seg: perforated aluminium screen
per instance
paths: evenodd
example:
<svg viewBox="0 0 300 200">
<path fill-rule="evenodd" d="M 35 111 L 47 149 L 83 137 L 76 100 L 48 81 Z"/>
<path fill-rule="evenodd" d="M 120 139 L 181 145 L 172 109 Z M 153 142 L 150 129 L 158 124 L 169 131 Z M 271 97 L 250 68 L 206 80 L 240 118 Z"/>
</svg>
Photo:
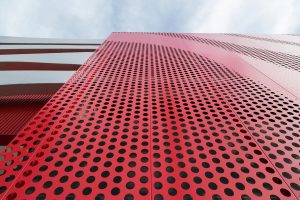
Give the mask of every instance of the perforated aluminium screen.
<svg viewBox="0 0 300 200">
<path fill-rule="evenodd" d="M 287 54 L 289 53 L 277 52 L 272 50 L 246 46 L 244 45 L 236 44 L 223 41 L 219 41 L 218 39 L 211 39 L 203 37 L 199 34 L 190 34 L 184 33 L 186 34 L 172 33 L 147 33 L 150 34 L 155 34 L 163 36 L 172 37 L 183 39 L 190 40 L 225 49 L 225 50 L 241 54 L 258 59 L 272 63 L 279 66 L 294 70 L 300 72 L 300 58 L 299 54 L 297 55 Z M 262 38 L 247 36 L 249 37 L 243 36 L 246 38 L 265 40 L 273 42 L 279 42 L 276 40 L 270 40 Z M 289 42 L 278 41 L 284 44 L 296 45 L 299 46 L 299 43 Z"/>
<path fill-rule="evenodd" d="M 140 33 L 113 33 L 77 72 L 51 99 L 25 127 L 2 153 L 0 161 L 0 193 L 2 199 L 106 199 L 110 200 L 119 199 L 131 200 L 152 199 L 158 200 L 225 199 L 284 199 L 296 199 L 300 197 L 299 178 L 299 118 L 300 106 L 297 98 L 291 98 L 285 90 L 279 91 L 252 76 L 245 76 L 246 65 L 240 66 L 241 72 L 198 52 L 202 47 L 193 48 L 183 41 L 176 43 L 167 37 Z M 222 54 L 216 51 L 211 54 Z"/>
<path fill-rule="evenodd" d="M 62 84 L 24 84 L 14 84 L 10 85 L 0 85 L 0 146 L 6 146 L 24 126 L 47 102 L 51 97 L 59 88 Z"/>
<path fill-rule="evenodd" d="M 277 39 L 269 38 L 265 36 L 264 37 L 260 37 L 248 35 L 238 34 L 226 34 L 229 35 L 237 37 L 247 38 L 256 40 L 267 41 L 277 43 L 286 44 L 300 46 L 300 43 L 288 41 Z"/>
<path fill-rule="evenodd" d="M 7 145 L 24 125 L 38 112 L 47 101 L 50 97 L 46 95 L 33 95 L 23 96 L 19 95 L 19 96 L 0 97 L 0 145 Z"/>
</svg>

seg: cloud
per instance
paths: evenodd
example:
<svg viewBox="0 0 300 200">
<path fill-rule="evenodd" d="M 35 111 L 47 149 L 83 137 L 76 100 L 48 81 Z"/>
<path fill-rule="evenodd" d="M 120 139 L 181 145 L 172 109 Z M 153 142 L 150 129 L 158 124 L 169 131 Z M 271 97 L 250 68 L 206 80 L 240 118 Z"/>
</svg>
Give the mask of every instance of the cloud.
<svg viewBox="0 0 300 200">
<path fill-rule="evenodd" d="M 297 19 L 300 17 L 300 1 L 294 0 L 288 0 L 284 1 L 280 0 L 266 0 L 262 1 L 258 0 L 242 0 L 244 1 L 236 0 L 213 0 L 211 1 L 207 1 L 200 5 L 198 7 L 199 12 L 194 13 L 194 15 L 190 17 L 186 29 L 191 30 L 194 32 L 223 32 L 246 33 L 267 33 L 272 34 L 293 33 L 297 33 L 300 25 Z"/>
<path fill-rule="evenodd" d="M 112 12 L 111 3 L 107 1 L 88 0 L 84 1 L 80 0 L 67 0 L 63 1 L 57 0 L 42 1 L 36 0 L 5 0 L 0 2 L 0 23 L 1 27 L 0 31 L 0 35 L 36 37 L 48 37 L 71 38 L 97 38 L 107 36 L 112 29 L 111 20 L 113 16 Z"/>
<path fill-rule="evenodd" d="M 111 1 L 99 0 L 50 0 L 46 1 L 34 0 L 2 0 L 0 3 L 0 35 L 32 37 L 77 38 L 106 38 L 111 32 L 118 31 L 150 31 L 173 32 L 224 32 L 247 33 L 297 33 L 300 29 L 300 25 L 298 21 L 300 13 L 300 2 L 296 0 L 267 0 L 263 1 L 257 0 L 188 0 L 162 0 L 158 1 L 142 0 L 115 0 Z"/>
</svg>

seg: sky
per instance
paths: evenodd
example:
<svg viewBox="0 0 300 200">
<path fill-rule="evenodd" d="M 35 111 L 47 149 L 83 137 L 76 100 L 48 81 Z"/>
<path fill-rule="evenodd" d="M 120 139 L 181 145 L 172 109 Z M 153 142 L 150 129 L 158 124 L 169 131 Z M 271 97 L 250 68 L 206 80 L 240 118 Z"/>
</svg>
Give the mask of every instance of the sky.
<svg viewBox="0 0 300 200">
<path fill-rule="evenodd" d="M 105 0 L 0 0 L 0 36 L 10 36 L 52 38 L 97 39 L 104 39 L 112 32 L 134 31 L 143 32 L 188 32 L 211 33 L 252 33 L 295 34 L 300 33 L 300 0 Z"/>
</svg>

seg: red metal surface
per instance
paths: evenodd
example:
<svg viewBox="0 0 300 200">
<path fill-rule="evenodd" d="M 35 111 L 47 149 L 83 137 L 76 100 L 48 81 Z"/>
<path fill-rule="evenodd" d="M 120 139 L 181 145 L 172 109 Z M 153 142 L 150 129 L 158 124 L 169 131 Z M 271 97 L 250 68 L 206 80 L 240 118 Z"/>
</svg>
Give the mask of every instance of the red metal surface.
<svg viewBox="0 0 300 200">
<path fill-rule="evenodd" d="M 0 55 L 19 54 L 30 54 L 47 53 L 56 53 L 73 52 L 92 52 L 95 50 L 93 49 L 85 49 L 87 48 L 79 49 L 70 49 L 66 48 L 64 49 L 0 49 Z"/>
<path fill-rule="evenodd" d="M 62 70 L 66 71 L 67 70 L 76 70 L 81 66 L 78 64 L 71 64 L 53 63 L 48 63 L 22 62 L 0 62 L 0 70 L 54 70 L 58 71 Z"/>
<path fill-rule="evenodd" d="M 33 119 L 23 129 L 2 154 L 3 158 L 0 162 L 0 193 L 2 199 L 145 199 L 185 199 L 298 199 L 300 195 L 299 188 L 299 99 L 268 77 L 256 70 L 237 55 L 215 47 L 183 38 L 164 36 L 157 34 L 129 33 L 113 33 L 77 72 L 51 99 Z"/>
<path fill-rule="evenodd" d="M 22 129 L 24 125 L 28 123 L 31 118 L 42 108 L 51 97 L 63 84 L 16 84 L 14 85 L 1 85 L 0 88 L 0 144 L 5 146 L 10 143 L 18 132 Z"/>
<path fill-rule="evenodd" d="M 300 46 L 300 43 L 288 41 L 277 39 L 269 38 L 265 36 L 264 37 L 260 37 L 248 35 L 236 34 L 227 34 L 229 35 L 239 37 L 252 39 L 262 41 L 274 42 L 275 43 L 286 44 Z"/>
<path fill-rule="evenodd" d="M 171 33 L 151 33 L 169 37 L 173 37 L 188 40 L 190 40 L 221 48 L 226 50 L 227 51 L 233 52 L 255 58 L 272 63 L 279 66 L 284 67 L 295 70 L 300 72 L 300 57 L 297 55 L 292 55 L 287 53 L 277 52 L 270 50 L 260 48 L 250 47 L 243 45 L 236 44 L 218 40 L 219 39 L 214 39 L 206 38 L 208 34 L 196 34 L 198 33 L 191 34 L 187 33 L 183 34 Z"/>
</svg>

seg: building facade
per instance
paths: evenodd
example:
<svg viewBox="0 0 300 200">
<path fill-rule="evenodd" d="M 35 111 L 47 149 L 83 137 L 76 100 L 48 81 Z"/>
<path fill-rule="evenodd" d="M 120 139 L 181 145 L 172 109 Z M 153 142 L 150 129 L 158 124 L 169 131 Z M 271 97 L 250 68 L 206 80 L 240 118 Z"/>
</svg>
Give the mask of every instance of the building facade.
<svg viewBox="0 0 300 200">
<path fill-rule="evenodd" d="M 14 138 L 1 153 L 0 170 L 0 199 L 107 199 L 112 200 L 153 199 L 157 200 L 226 199 L 298 199 L 300 195 L 299 143 L 300 127 L 300 78 L 300 37 L 292 35 L 259 35 L 168 33 L 112 33 L 57 91 L 53 91 L 51 95 L 28 122 L 19 130 Z"/>
<path fill-rule="evenodd" d="M 0 145 L 7 145 L 15 136 L 20 130 L 45 104 L 71 76 L 80 66 L 95 50 L 101 42 L 100 40 L 72 40 L 50 39 L 24 38 L 14 37 L 0 37 Z"/>
</svg>

